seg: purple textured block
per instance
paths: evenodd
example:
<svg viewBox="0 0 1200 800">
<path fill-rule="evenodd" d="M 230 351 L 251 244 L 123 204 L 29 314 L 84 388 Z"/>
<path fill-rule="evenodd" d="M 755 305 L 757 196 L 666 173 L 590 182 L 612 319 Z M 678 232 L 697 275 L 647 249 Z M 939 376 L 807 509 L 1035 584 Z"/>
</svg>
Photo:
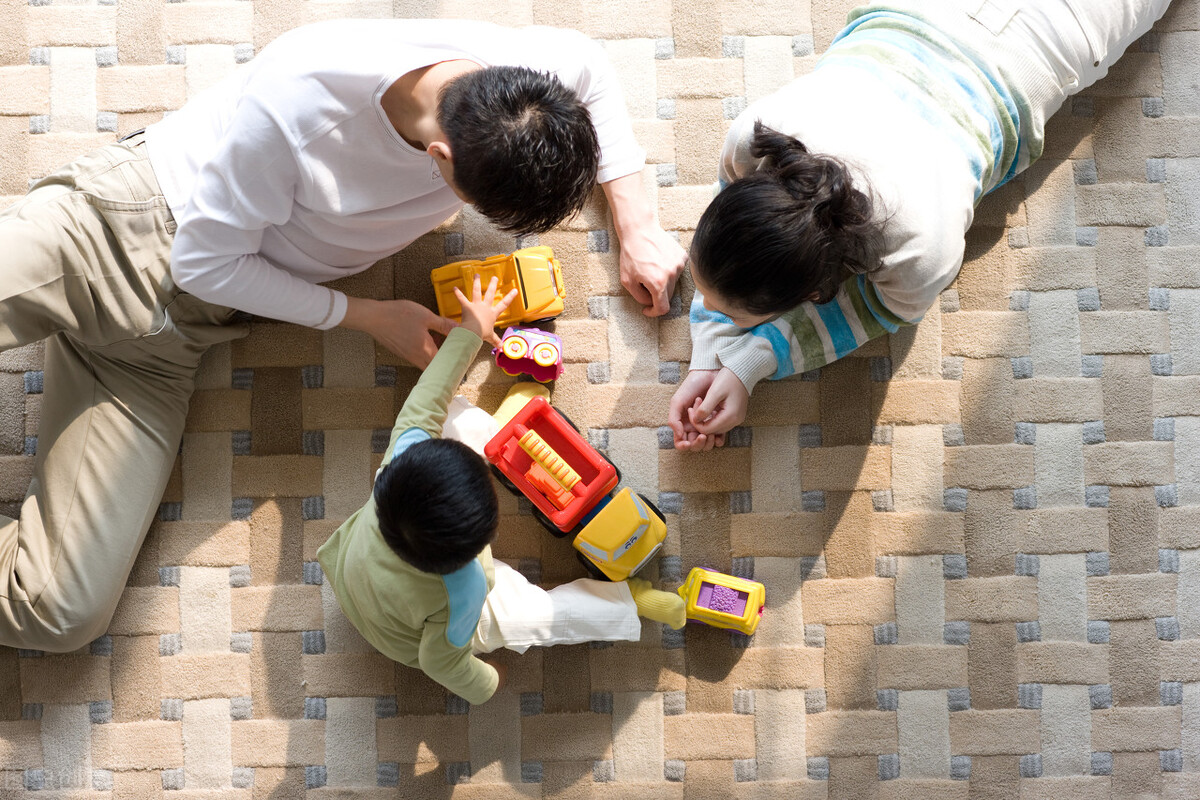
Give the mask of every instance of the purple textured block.
<svg viewBox="0 0 1200 800">
<path fill-rule="evenodd" d="M 748 599 L 748 593 L 739 591 L 728 587 L 702 582 L 697 598 L 697 605 L 719 612 L 739 617 L 743 615 Z"/>
</svg>

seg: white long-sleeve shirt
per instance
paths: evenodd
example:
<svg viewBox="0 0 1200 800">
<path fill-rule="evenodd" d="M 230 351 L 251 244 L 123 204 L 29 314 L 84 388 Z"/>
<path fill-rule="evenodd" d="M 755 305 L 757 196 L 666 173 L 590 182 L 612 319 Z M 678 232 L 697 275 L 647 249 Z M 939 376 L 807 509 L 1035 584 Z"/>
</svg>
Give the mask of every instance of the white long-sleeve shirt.
<svg viewBox="0 0 1200 800">
<path fill-rule="evenodd" d="M 603 183 L 641 170 L 645 154 L 635 142 L 616 75 L 600 46 L 578 32 L 542 27 L 512 29 L 481 22 L 448 20 L 337 20 L 304 26 L 278 37 L 251 62 L 146 130 L 150 160 L 178 226 L 172 251 L 171 274 L 181 288 L 207 301 L 264 316 L 324 329 L 342 321 L 348 304 L 344 294 L 315 284 L 360 272 L 436 227 L 464 205 L 440 176 L 430 155 L 409 145 L 390 124 L 380 104 L 385 90 L 404 74 L 445 60 L 468 59 L 485 66 L 522 66 L 554 74 L 586 104 L 599 138 L 601 157 L 598 180 Z"/>
</svg>

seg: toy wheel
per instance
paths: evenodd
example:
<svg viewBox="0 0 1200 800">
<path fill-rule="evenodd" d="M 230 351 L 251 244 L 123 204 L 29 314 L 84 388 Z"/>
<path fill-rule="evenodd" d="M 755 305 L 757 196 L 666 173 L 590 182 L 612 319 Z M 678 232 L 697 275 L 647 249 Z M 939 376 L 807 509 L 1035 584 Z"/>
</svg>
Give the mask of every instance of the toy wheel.
<svg viewBox="0 0 1200 800">
<path fill-rule="evenodd" d="M 597 580 L 608 582 L 612 582 L 611 578 L 598 568 L 595 564 L 585 557 L 580 552 L 576 551 L 576 556 L 579 561 L 584 567 L 590 577 Z"/>
<path fill-rule="evenodd" d="M 532 355 L 534 362 L 540 366 L 547 367 L 553 366 L 560 359 L 560 353 L 559 349 L 555 344 L 548 342 L 543 342 L 538 344 L 533 348 Z"/>
<path fill-rule="evenodd" d="M 651 510 L 661 521 L 666 522 L 665 517 L 658 507 L 644 495 L 639 493 L 638 496 Z"/>
<path fill-rule="evenodd" d="M 517 488 L 515 484 L 495 465 L 491 463 L 490 468 L 493 474 L 500 483 L 512 493 L 520 496 L 521 492 Z"/>
<path fill-rule="evenodd" d="M 528 345 L 525 339 L 520 336 L 510 336 L 503 341 L 501 347 L 503 353 L 506 357 L 516 360 L 525 357 L 528 352 Z"/>
<path fill-rule="evenodd" d="M 537 325 L 551 323 L 557 318 L 557 314 L 556 316 L 552 316 L 533 320 L 531 324 L 535 324 Z"/>
<path fill-rule="evenodd" d="M 571 532 L 565 532 L 561 530 L 551 521 L 549 517 L 534 505 L 533 510 L 533 515 L 537 521 L 553 535 L 558 538 L 566 538 Z"/>
</svg>

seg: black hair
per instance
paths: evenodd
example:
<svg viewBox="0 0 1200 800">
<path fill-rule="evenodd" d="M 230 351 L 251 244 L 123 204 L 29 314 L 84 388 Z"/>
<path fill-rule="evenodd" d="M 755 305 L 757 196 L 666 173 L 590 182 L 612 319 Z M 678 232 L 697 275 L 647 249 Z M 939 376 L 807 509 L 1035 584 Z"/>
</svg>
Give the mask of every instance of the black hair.
<svg viewBox="0 0 1200 800">
<path fill-rule="evenodd" d="M 579 98 L 553 75 L 524 67 L 492 66 L 462 74 L 441 88 L 436 117 L 451 149 L 455 183 L 480 212 L 505 231 L 520 234 L 545 232 L 581 209 L 595 187 L 601 149 L 587 108 Z"/>
<path fill-rule="evenodd" d="M 878 269 L 883 223 L 874 219 L 872 196 L 856 187 L 845 164 L 835 158 L 811 153 L 800 141 L 757 122 L 754 127 L 750 154 L 765 161 L 757 172 L 726 185 L 702 214 L 693 238 L 690 257 L 702 280 L 723 297 L 751 314 L 774 314 L 793 308 L 815 295 L 819 303 L 833 299 L 842 281 L 851 274 L 868 274 Z"/>
<path fill-rule="evenodd" d="M 451 573 L 470 562 L 494 539 L 499 523 L 498 502 L 486 463 L 476 452 L 461 442 L 445 439 L 432 439 L 412 444 L 386 465 L 376 480 L 373 493 L 380 530 L 385 541 L 400 558 L 420 570 L 440 574 Z"/>
</svg>

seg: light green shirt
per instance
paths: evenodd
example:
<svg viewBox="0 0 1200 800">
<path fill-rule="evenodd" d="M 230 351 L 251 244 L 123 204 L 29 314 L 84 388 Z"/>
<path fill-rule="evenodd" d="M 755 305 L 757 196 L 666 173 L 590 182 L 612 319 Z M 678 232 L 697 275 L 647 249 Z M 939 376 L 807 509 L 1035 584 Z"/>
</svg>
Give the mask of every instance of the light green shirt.
<svg viewBox="0 0 1200 800">
<path fill-rule="evenodd" d="M 387 545 L 380 531 L 373 497 L 332 535 L 316 554 L 346 617 L 375 648 L 395 661 L 419 668 L 444 687 L 474 704 L 487 701 L 499 686 L 496 670 L 473 655 L 470 644 L 455 646 L 448 637 L 449 596 L 441 575 L 422 571 L 406 563 Z M 384 462 L 390 460 L 397 440 L 404 432 L 419 428 L 433 438 L 440 437 L 449 402 L 478 351 L 482 339 L 461 326 L 451 332 L 405 402 L 392 431 Z M 477 556 L 486 577 L 489 591 L 494 584 L 494 570 L 489 546 Z"/>
</svg>

